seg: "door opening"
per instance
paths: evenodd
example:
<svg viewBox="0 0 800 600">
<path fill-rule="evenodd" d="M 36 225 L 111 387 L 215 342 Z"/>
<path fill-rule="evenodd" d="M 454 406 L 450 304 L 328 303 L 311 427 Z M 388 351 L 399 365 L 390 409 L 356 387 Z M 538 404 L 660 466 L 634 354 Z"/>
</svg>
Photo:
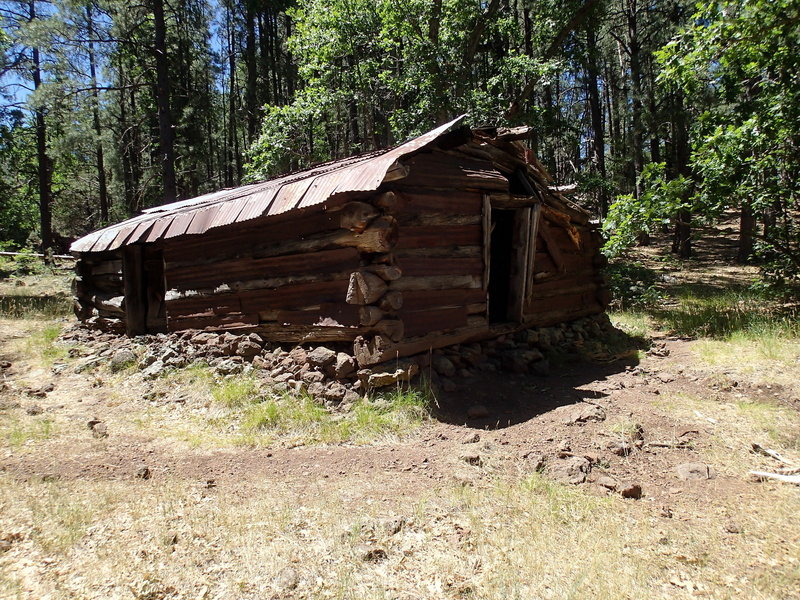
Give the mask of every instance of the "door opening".
<svg viewBox="0 0 800 600">
<path fill-rule="evenodd" d="M 513 239 L 514 233 L 515 210 L 491 208 L 490 262 L 488 290 L 489 323 L 499 323 L 511 321 L 512 317 L 510 308 L 512 269 L 514 257 Z"/>
</svg>

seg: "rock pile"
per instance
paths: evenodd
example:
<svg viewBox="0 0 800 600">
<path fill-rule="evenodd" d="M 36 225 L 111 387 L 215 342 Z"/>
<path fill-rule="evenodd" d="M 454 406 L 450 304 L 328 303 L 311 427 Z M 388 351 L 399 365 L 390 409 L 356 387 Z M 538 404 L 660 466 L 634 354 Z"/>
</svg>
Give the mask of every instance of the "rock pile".
<svg viewBox="0 0 800 600">
<path fill-rule="evenodd" d="M 347 346 L 287 347 L 266 342 L 256 333 L 239 335 L 229 332 L 185 331 L 177 333 L 141 336 L 133 339 L 76 326 L 63 336 L 64 340 L 76 342 L 88 350 L 74 368 L 79 372 L 106 362 L 113 371 L 136 367 L 145 379 L 155 379 L 168 370 L 182 368 L 195 363 L 206 364 L 223 376 L 251 373 L 256 374 L 277 391 L 303 392 L 330 406 L 347 406 L 371 389 L 408 384 L 423 374 L 431 385 L 446 392 L 455 390 L 461 380 L 487 372 L 500 371 L 546 375 L 551 371 L 547 355 L 556 352 L 574 352 L 588 340 L 601 338 L 613 329 L 606 315 L 598 315 L 551 327 L 537 327 L 482 342 L 458 345 L 360 370 Z"/>
</svg>

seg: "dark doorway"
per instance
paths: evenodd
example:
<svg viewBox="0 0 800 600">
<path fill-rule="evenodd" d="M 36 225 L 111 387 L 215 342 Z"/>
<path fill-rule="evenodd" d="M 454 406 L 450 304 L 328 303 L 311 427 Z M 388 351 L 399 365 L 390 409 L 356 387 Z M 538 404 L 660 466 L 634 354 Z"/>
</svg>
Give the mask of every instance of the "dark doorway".
<svg viewBox="0 0 800 600">
<path fill-rule="evenodd" d="M 498 323 L 511 321 L 510 308 L 510 296 L 511 276 L 513 257 L 513 240 L 515 216 L 515 210 L 491 208 L 490 264 L 488 291 L 489 319 L 490 323 Z"/>
<path fill-rule="evenodd" d="M 133 336 L 148 333 L 166 332 L 167 328 L 164 300 L 165 292 L 163 257 L 161 250 L 148 246 L 134 244 L 123 248 L 123 272 L 127 334 Z"/>
</svg>

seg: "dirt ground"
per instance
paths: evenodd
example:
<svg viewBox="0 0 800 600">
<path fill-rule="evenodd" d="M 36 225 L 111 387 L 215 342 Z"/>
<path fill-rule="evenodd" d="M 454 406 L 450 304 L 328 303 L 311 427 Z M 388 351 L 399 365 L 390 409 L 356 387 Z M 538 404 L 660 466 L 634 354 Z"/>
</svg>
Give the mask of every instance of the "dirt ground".
<svg viewBox="0 0 800 600">
<path fill-rule="evenodd" d="M 6 319 L 1 321 L 0 359 L 3 363 L 0 397 L 0 598 L 631 598 L 635 597 L 800 598 L 800 487 L 753 478 L 750 469 L 775 471 L 781 464 L 752 450 L 753 442 L 796 461 L 800 455 L 800 348 L 791 341 L 788 357 L 745 360 L 745 353 L 722 360 L 707 341 L 683 339 L 653 330 L 651 349 L 605 364 L 574 356 L 555 364 L 547 377 L 490 372 L 438 397 L 435 415 L 407 434 L 378 437 L 367 444 L 313 444 L 283 439 L 264 445 L 244 445 L 228 425 L 208 437 L 208 398 L 175 393 L 153 399 L 153 383 L 132 375 L 121 377 L 101 368 L 75 373 L 73 358 L 48 359 L 33 341 L 45 325 L 41 319 Z M 93 420 L 105 425 L 100 434 L 86 425 Z"/>
</svg>

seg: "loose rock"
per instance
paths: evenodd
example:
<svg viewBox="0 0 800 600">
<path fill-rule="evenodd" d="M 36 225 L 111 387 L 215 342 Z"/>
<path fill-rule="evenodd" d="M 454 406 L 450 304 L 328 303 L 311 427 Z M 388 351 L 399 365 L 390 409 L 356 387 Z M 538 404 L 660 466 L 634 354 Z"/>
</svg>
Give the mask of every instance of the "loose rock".
<svg viewBox="0 0 800 600">
<path fill-rule="evenodd" d="M 606 419 L 606 414 L 604 410 L 596 405 L 582 402 L 577 404 L 561 407 L 556 411 L 560 413 L 563 423 L 568 425 L 573 424 L 589 422 L 599 422 Z"/>
<path fill-rule="evenodd" d="M 548 472 L 551 477 L 557 481 L 564 483 L 575 485 L 582 483 L 586 480 L 586 477 L 590 470 L 591 466 L 588 460 L 583 457 L 574 456 L 551 463 L 548 468 Z"/>
<path fill-rule="evenodd" d="M 712 470 L 707 464 L 701 463 L 684 463 L 677 466 L 676 471 L 679 478 L 683 480 L 706 480 L 711 479 L 715 476 Z"/>
<path fill-rule="evenodd" d="M 276 588 L 281 591 L 290 591 L 295 589 L 299 586 L 300 578 L 299 573 L 292 566 L 287 566 L 280 571 L 276 579 L 275 584 Z"/>
</svg>

